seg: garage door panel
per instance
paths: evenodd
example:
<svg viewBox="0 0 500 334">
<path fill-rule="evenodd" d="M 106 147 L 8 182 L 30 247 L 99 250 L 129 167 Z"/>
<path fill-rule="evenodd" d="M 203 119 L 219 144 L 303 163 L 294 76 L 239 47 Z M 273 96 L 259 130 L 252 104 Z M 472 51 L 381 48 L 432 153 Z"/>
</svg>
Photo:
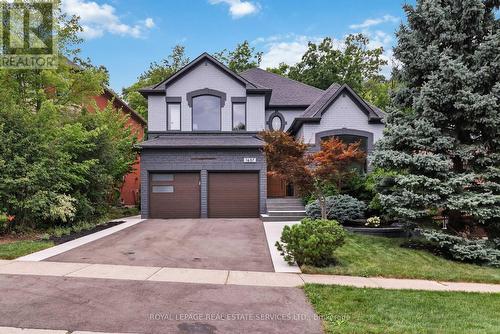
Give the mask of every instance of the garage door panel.
<svg viewBox="0 0 500 334">
<path fill-rule="evenodd" d="M 210 218 L 253 218 L 259 216 L 259 177 L 258 173 L 209 173 L 208 182 L 208 213 Z"/>
<path fill-rule="evenodd" d="M 151 175 L 150 182 L 150 218 L 200 218 L 200 177 L 199 173 L 158 173 Z"/>
</svg>

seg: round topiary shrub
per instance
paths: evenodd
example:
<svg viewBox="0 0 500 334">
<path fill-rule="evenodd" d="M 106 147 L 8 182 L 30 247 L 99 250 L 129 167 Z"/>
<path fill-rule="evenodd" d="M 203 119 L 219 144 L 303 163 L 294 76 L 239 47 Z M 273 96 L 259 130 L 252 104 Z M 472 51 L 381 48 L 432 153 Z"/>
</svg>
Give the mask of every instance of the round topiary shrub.
<svg viewBox="0 0 500 334">
<path fill-rule="evenodd" d="M 343 244 L 346 234 L 345 230 L 336 221 L 305 218 L 298 224 L 284 227 L 280 241 L 276 242 L 276 246 L 286 261 L 290 264 L 296 262 L 299 266 L 306 265 L 321 267 L 330 265 L 335 263 L 334 251 Z"/>
<path fill-rule="evenodd" d="M 327 219 L 336 220 L 342 224 L 351 220 L 364 218 L 364 214 L 366 210 L 366 204 L 363 202 L 355 198 L 348 195 L 337 195 L 326 198 Z M 306 206 L 306 215 L 311 218 L 321 218 L 321 208 L 317 199 Z"/>
</svg>

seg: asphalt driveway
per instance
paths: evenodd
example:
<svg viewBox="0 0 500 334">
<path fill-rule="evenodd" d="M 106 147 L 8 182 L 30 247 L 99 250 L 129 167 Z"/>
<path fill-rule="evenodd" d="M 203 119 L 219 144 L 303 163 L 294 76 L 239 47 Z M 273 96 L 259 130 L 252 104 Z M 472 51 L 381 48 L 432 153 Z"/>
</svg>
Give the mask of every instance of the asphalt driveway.
<svg viewBox="0 0 500 334">
<path fill-rule="evenodd" d="M 220 269 L 250 271 L 274 271 L 262 222 L 258 219 L 180 219 L 172 220 L 152 219 L 138 224 L 103 238 L 47 259 L 47 261 L 64 262 L 74 262 L 167 267 L 179 268 Z"/>
<path fill-rule="evenodd" d="M 187 333 L 198 334 L 243 333 L 322 333 L 321 321 L 316 317 L 302 290 L 297 288 L 257 287 L 134 281 L 34 276 L 0 275 L 1 300 L 0 305 L 0 326 L 12 327 L 56 329 L 120 333 Z"/>
</svg>

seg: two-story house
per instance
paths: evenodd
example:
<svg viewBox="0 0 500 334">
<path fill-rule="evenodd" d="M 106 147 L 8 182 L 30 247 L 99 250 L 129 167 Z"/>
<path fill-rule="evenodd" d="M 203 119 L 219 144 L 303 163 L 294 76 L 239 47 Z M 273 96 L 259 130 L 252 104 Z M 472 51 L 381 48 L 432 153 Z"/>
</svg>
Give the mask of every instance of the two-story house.
<svg viewBox="0 0 500 334">
<path fill-rule="evenodd" d="M 324 91 L 257 68 L 236 74 L 208 54 L 204 53 L 169 78 L 151 87 L 142 89 L 141 93 L 148 99 L 148 127 L 147 140 L 141 144 L 141 213 L 144 218 L 232 218 L 257 217 L 266 211 L 266 198 L 291 195 L 286 188 L 276 187 L 268 188 L 267 167 L 262 148 L 264 144 L 257 133 L 265 129 L 285 131 L 311 145 L 311 150 L 317 149 L 322 139 L 337 135 L 348 141 L 361 140 L 366 151 L 371 152 L 374 143 L 383 135 L 383 112 L 362 100 L 350 87 L 334 84 Z"/>
</svg>

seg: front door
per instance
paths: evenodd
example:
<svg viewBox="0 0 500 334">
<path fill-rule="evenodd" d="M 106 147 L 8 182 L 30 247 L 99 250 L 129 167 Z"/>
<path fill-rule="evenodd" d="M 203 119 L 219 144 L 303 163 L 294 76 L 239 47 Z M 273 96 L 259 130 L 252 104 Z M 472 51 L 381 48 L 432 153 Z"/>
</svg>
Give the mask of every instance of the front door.
<svg viewBox="0 0 500 334">
<path fill-rule="evenodd" d="M 283 197 L 287 196 L 287 184 L 285 180 L 281 177 L 277 175 L 271 174 L 273 173 L 268 173 L 267 176 L 267 185 L 268 193 L 267 195 L 269 198 L 274 197 Z"/>
</svg>

